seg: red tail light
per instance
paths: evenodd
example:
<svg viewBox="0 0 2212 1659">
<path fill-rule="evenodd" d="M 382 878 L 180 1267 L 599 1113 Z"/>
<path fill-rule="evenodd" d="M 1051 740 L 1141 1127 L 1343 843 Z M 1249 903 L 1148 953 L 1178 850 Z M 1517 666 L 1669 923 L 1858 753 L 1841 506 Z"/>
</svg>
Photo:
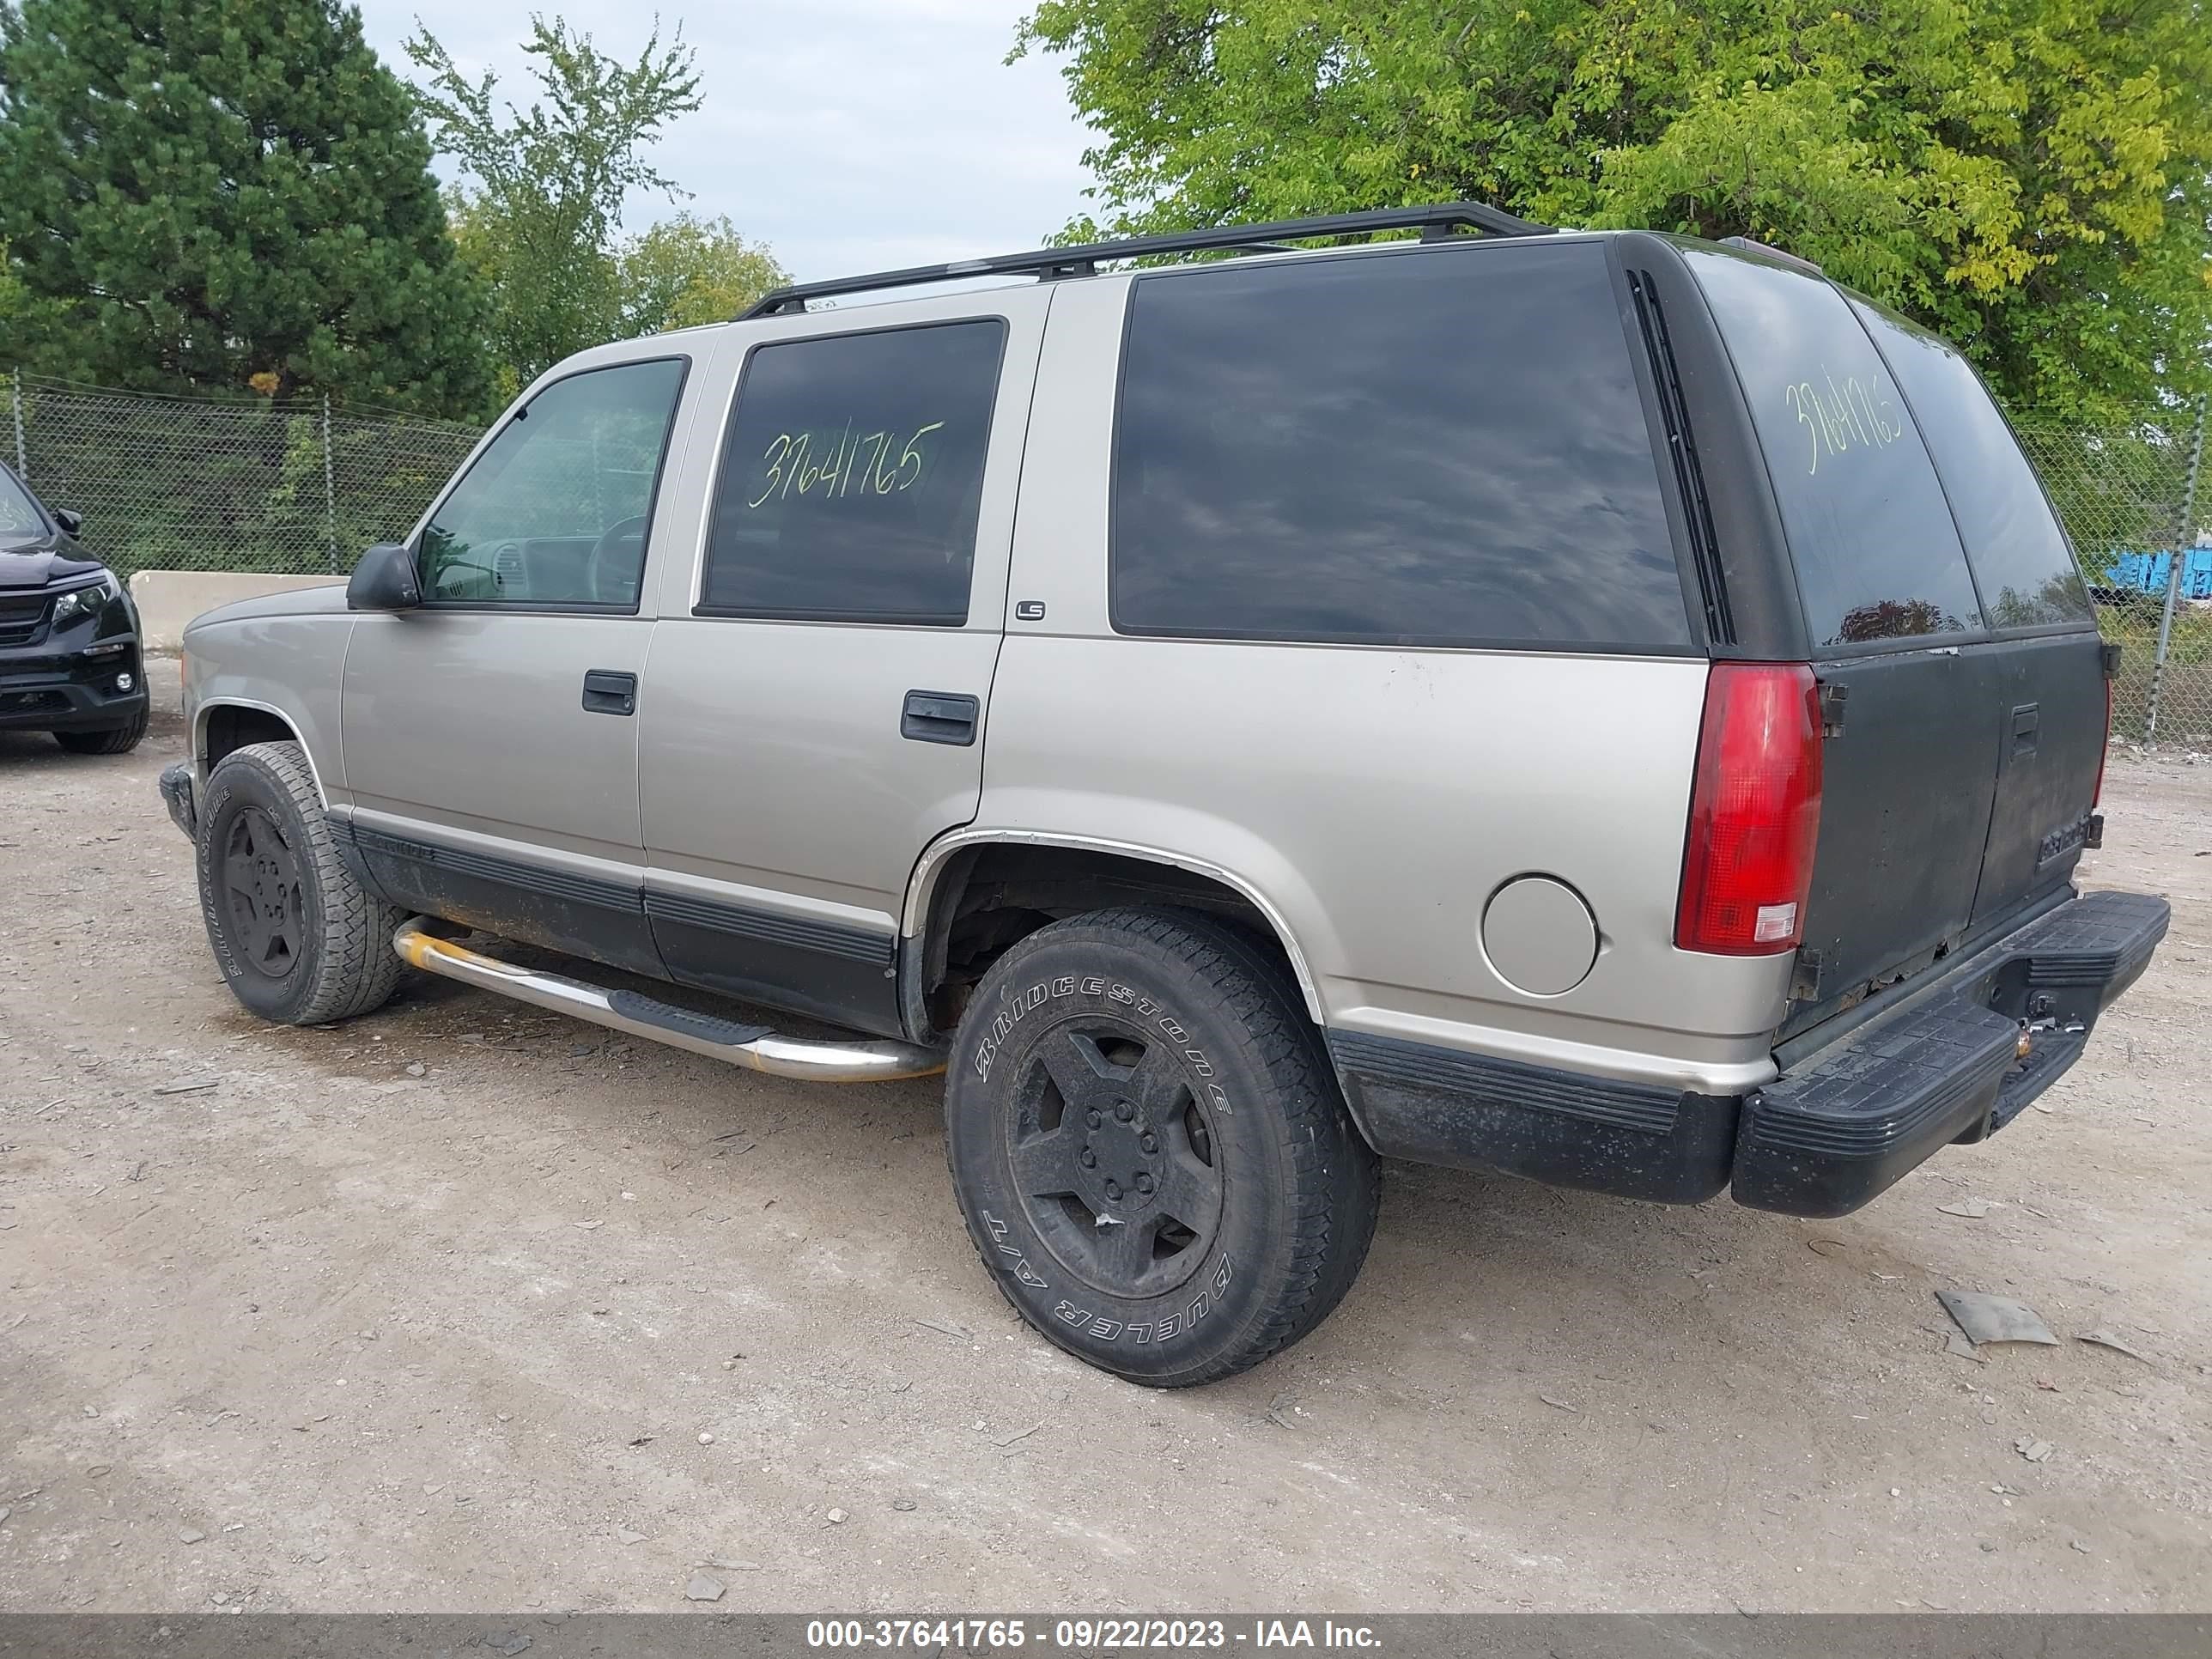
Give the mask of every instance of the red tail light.
<svg viewBox="0 0 2212 1659">
<path fill-rule="evenodd" d="M 1822 788 L 1821 726 L 1817 682 L 1807 665 L 1720 662 L 1710 669 L 1692 793 L 1674 940 L 1685 951 L 1730 955 L 1771 954 L 1795 949 L 1802 937 L 1815 849 Z"/>
</svg>

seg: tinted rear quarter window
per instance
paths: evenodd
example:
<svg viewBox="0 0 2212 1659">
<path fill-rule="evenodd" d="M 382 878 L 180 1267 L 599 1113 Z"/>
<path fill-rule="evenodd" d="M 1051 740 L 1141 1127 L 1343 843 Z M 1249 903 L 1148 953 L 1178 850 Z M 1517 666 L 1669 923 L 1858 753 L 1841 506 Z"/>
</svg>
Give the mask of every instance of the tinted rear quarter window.
<svg viewBox="0 0 2212 1659">
<path fill-rule="evenodd" d="M 1852 305 L 1895 376 L 1929 449 L 1965 544 L 1992 627 L 2002 629 L 2090 621 L 2093 614 L 2085 585 L 2045 494 L 2011 431 L 1968 362 L 1940 337 L 1882 308 L 1855 299 Z"/>
<path fill-rule="evenodd" d="M 1752 258 L 1699 248 L 1682 250 L 1707 297 L 1751 410 L 1794 562 L 1811 637 L 1818 647 L 1838 647 L 1980 629 L 1980 608 L 1952 515 L 1917 428 L 1885 362 L 1844 297 L 1823 280 Z"/>
<path fill-rule="evenodd" d="M 800 339 L 757 347 L 746 362 L 718 474 L 699 613 L 772 618 L 959 625 L 965 621 L 991 421 L 1006 333 L 1002 321 L 984 319 Z"/>
<path fill-rule="evenodd" d="M 1683 651 L 1692 640 L 1654 454 L 1604 251 L 1595 243 L 1407 251 L 1279 264 L 1226 264 L 1134 283 L 1116 428 L 1112 519 L 1111 617 L 1126 633 L 1407 644 L 1531 644 Z"/>
</svg>

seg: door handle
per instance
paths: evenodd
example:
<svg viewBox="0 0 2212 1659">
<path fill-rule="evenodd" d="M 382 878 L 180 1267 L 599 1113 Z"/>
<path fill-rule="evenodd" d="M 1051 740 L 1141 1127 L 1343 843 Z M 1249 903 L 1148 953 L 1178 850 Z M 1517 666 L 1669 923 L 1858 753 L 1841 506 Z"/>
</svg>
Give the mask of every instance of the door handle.
<svg viewBox="0 0 2212 1659">
<path fill-rule="evenodd" d="M 981 702 L 975 696 L 915 690 L 906 694 L 900 727 L 902 737 L 912 740 L 970 747 L 976 740 Z"/>
<path fill-rule="evenodd" d="M 593 670 L 585 672 L 581 706 L 585 711 L 626 717 L 635 714 L 637 676 L 633 672 Z"/>
<path fill-rule="evenodd" d="M 2011 754 L 2015 757 L 2035 752 L 2039 735 L 2039 704 L 2017 706 L 2011 713 Z"/>
</svg>

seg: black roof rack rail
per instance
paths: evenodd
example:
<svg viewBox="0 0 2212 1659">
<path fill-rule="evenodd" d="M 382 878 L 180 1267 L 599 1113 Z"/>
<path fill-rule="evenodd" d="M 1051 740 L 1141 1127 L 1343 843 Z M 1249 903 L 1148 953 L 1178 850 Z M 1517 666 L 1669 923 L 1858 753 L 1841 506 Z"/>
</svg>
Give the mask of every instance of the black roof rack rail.
<svg viewBox="0 0 2212 1659">
<path fill-rule="evenodd" d="M 1813 275 L 1826 277 L 1825 270 L 1814 262 L 1777 246 L 1741 235 L 1731 235 L 1720 239 L 1722 246 L 1753 252 Z"/>
<path fill-rule="evenodd" d="M 772 290 L 742 314 L 742 320 L 803 311 L 811 300 L 975 276 L 1030 275 L 1043 280 L 1094 275 L 1100 262 L 1199 251 L 1283 252 L 1288 241 L 1419 228 L 1425 240 L 1442 240 L 1463 229 L 1504 238 L 1554 234 L 1556 228 L 1522 219 L 1486 204 L 1466 202 L 1401 208 L 1389 208 L 1255 224 L 1159 234 L 1073 246 L 1051 248 L 791 285 Z"/>
</svg>

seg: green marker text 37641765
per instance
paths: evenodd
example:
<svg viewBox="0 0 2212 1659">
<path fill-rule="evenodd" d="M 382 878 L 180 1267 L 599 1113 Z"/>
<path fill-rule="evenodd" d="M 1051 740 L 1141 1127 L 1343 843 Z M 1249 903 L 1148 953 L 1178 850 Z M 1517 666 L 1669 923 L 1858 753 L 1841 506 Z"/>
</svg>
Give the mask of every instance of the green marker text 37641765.
<svg viewBox="0 0 2212 1659">
<path fill-rule="evenodd" d="M 851 422 L 835 432 L 779 433 L 763 453 L 758 493 L 746 501 L 749 509 L 793 497 L 835 501 L 910 490 L 924 479 L 929 459 L 923 440 L 945 425 L 939 421 L 921 425 L 903 439 L 888 429 L 859 434 Z"/>
</svg>

